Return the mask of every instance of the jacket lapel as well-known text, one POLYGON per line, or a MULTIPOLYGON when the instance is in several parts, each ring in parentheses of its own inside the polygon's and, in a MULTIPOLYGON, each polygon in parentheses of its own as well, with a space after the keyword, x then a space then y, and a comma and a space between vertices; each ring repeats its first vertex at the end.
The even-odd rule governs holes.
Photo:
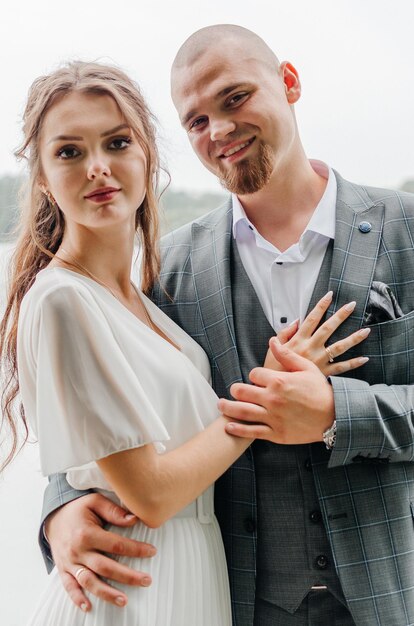
POLYGON ((232 205, 230 199, 222 212, 214 214, 217 218, 213 221, 208 217, 193 224, 192 231, 192 263, 196 296, 205 337, 206 347, 213 364, 219 371, 227 389, 235 382, 242 380, 235 338, 231 288, 230 246, 232 233, 232 205))
POLYGON ((336 209, 336 231, 334 240, 328 289, 333 291, 334 295, 332 305, 328 312, 328 316, 333 314, 340 307, 350 301, 356 300, 356 308, 346 324, 342 325, 335 334, 335 341, 361 328, 378 255, 383 225, 384 213, 384 204, 380 202, 373 202, 364 188, 344 180, 336 173, 338 187, 336 209))
MULTIPOLYGON (((382 231, 384 214, 384 203, 373 202, 364 188, 345 181, 335 172, 337 180, 336 225, 335 240, 328 247, 311 300, 310 309, 329 289, 334 292, 333 302, 328 312, 328 317, 344 304, 353 300, 357 302, 355 310, 347 322, 336 331, 335 340, 345 337, 361 327, 378 254, 382 231), (369 231, 364 232, 363 223, 368 224, 369 231)), ((194 223, 192 231, 192 259, 195 289, 207 347, 214 366, 219 370, 227 388, 234 382, 242 380, 235 338, 231 290, 230 246, 232 233, 232 207, 230 199, 222 212, 216 213, 213 221, 209 216, 194 223)))

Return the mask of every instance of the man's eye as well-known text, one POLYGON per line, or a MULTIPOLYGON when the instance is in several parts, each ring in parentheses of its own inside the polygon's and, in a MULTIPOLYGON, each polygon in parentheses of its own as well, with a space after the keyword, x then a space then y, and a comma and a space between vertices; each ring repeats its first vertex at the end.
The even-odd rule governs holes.
POLYGON ((111 150, 123 150, 127 148, 130 143, 131 145, 132 139, 129 137, 117 137, 111 141, 108 147, 111 150))
POLYGON ((196 119, 190 124, 189 128, 190 132, 192 130, 197 130, 204 126, 207 121, 207 118, 205 117, 201 117, 196 119))
POLYGON ((240 102, 243 102, 247 98, 249 94, 245 91, 241 92, 243 93, 237 93, 230 97, 226 102, 227 106, 231 106, 240 104, 240 102))
POLYGON ((231 106, 232 105, 238 104, 246 98, 247 98, 248 94, 247 92, 241 92, 243 93, 238 93, 231 96, 227 102, 227 104, 231 106))
POLYGON ((75 158, 80 155, 80 151, 76 148, 72 146, 64 146, 58 150, 57 155, 60 159, 67 160, 75 158))

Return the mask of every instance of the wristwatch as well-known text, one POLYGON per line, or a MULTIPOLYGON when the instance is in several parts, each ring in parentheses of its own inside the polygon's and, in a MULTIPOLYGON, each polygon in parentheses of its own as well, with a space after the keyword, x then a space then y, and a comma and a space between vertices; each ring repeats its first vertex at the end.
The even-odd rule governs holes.
POLYGON ((323 440, 326 446, 327 450, 332 450, 335 444, 336 440, 336 436, 337 428, 336 421, 335 419, 333 423, 323 434, 323 440))

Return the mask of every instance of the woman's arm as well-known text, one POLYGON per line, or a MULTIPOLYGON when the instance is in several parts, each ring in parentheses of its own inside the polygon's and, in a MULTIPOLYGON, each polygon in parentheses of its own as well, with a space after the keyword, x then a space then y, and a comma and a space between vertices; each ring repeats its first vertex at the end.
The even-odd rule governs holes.
POLYGON ((152 444, 113 454, 96 462, 121 501, 149 527, 158 527, 195 499, 222 474, 227 470, 230 466, 248 447, 252 441, 234 437, 225 431, 226 419, 221 415, 211 425, 181 446, 165 454, 158 454, 152 444))
MULTIPOLYGON (((223 473, 250 444, 251 440, 241 449, 236 440, 229 438, 224 430, 226 419, 221 417, 204 431, 179 448, 164 455, 158 455, 152 445, 114 454, 97 462, 108 481, 122 501, 149 526, 157 527, 193 500, 223 473)), ((351 303, 343 307, 318 328, 321 321, 332 299, 332 293, 328 294, 322 298, 300 326, 294 325, 279 333, 279 340, 296 353, 315 363, 325 376, 342 373, 360 366, 367 361, 363 358, 356 358, 337 363, 331 363, 325 345, 336 329, 347 319, 354 309, 355 303, 351 303)), ((338 356, 359 343, 367 336, 369 329, 363 329, 330 346, 331 354, 338 356)), ((272 369, 281 370, 281 366, 269 349, 264 366, 272 369)))

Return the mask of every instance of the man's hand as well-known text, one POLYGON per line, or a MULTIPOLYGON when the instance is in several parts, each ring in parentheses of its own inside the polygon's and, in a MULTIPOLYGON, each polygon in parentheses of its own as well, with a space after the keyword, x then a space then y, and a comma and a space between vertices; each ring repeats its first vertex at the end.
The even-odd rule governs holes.
POLYGON ((100 576, 129 585, 148 586, 152 583, 149 575, 137 571, 117 562, 104 553, 133 557, 151 557, 157 552, 154 546, 129 539, 104 529, 102 525, 106 522, 122 527, 128 527, 136 524, 137 518, 100 494, 90 494, 68 503, 49 516, 46 522, 45 530, 56 566, 60 574, 64 587, 75 604, 84 611, 91 610, 91 603, 85 595, 83 589, 108 602, 121 606, 127 605, 127 596, 123 593, 101 580, 100 576), (75 578, 75 573, 82 567, 87 568, 79 574, 79 583, 75 578))
POLYGON ((323 432, 332 425, 335 415, 333 389, 317 366, 307 359, 296 354, 280 343, 276 337, 269 340, 272 353, 285 371, 275 371, 264 368, 255 368, 250 373, 250 379, 253 384, 236 383, 230 388, 235 401, 223 399, 219 400, 219 410, 230 420, 225 429, 231 434, 242 437, 259 438, 281 444, 302 444, 322 441, 323 432))

